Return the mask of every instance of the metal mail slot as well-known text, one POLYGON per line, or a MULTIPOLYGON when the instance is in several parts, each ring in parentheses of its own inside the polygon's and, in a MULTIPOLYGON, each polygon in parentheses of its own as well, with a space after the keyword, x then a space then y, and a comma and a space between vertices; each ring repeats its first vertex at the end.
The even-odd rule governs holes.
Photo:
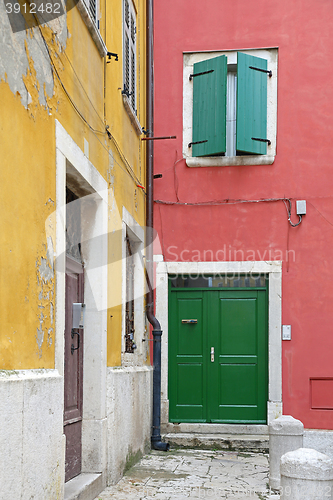
POLYGON ((72 316, 72 327, 73 329, 77 329, 84 328, 85 311, 86 305, 87 304, 81 303, 73 303, 72 316))
POLYGON ((197 324, 198 320, 196 319, 183 319, 182 322, 182 324, 197 324))

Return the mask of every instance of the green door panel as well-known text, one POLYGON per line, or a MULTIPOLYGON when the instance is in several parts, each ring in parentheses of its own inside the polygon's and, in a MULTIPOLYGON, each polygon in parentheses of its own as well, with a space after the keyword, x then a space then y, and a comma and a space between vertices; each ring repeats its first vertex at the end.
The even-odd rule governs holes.
POLYGON ((196 419, 203 420, 203 414, 204 405, 203 398, 203 367, 202 363, 191 363, 187 361, 184 363, 178 362, 177 367, 177 378, 178 382, 177 387, 177 403, 175 415, 176 416, 176 420, 186 418, 196 419))
POLYGON ((171 294, 171 311, 169 323, 169 352, 173 354, 170 358, 169 374, 170 406, 170 421, 193 421, 197 422, 206 421, 205 413, 205 394, 206 376, 203 352, 204 335, 203 328, 204 321, 203 292, 182 292, 171 294), (197 323, 185 324, 181 320, 197 320, 197 323))
POLYGON ((221 320, 220 329, 220 350, 222 356, 227 354, 236 355, 255 355, 257 347, 256 316, 256 297, 238 298, 224 298, 220 297, 219 305, 222 310, 220 316, 221 320), (232 335, 227 333, 232 331, 232 335))
POLYGON ((256 423, 266 423, 267 389, 268 381, 267 370, 267 290, 200 290, 187 291, 179 290, 170 292, 169 331, 169 385, 170 421, 185 422, 256 423), (181 322, 186 319, 197 320, 197 323, 187 324, 181 322), (211 361, 211 348, 214 348, 214 362, 211 361))

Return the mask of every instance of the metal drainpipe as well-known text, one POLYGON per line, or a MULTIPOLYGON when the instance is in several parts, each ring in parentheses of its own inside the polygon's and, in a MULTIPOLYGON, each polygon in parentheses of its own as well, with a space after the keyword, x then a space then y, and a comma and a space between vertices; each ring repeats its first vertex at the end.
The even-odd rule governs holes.
MULTIPOLYGON (((147 317, 153 328, 152 335, 153 333, 153 426, 151 440, 151 445, 154 450, 168 451, 169 444, 161 441, 160 426, 161 400, 161 340, 162 332, 160 323, 154 315, 153 273, 153 199, 153 158, 154 150, 153 141, 147 141, 147 153, 146 184, 147 188, 146 197, 146 267, 148 287, 147 300, 147 317)), ((147 10, 147 118, 146 129, 150 131, 149 134, 153 137, 153 103, 154 95, 153 91, 154 87, 153 62, 153 0, 147 0, 146 6, 147 10)))

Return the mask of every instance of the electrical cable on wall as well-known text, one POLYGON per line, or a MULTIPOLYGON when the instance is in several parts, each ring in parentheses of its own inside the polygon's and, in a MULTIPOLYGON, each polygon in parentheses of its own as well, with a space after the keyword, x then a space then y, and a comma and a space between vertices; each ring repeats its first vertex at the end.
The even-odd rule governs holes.
MULTIPOLYGON (((104 135, 107 134, 108 138, 113 142, 120 157, 125 165, 126 169, 114 158, 115 163, 124 171, 128 173, 136 185, 142 185, 142 182, 138 179, 117 142, 114 137, 110 132, 108 126, 106 126, 104 131, 97 130, 93 128, 80 111, 73 100, 62 81, 57 69, 54 63, 46 40, 39 24, 38 25, 38 29, 41 37, 44 43, 52 70, 56 76, 66 96, 76 112, 83 121, 89 128, 92 131, 102 147, 109 153, 110 152, 95 134, 100 134, 104 135)), ((95 112, 103 125, 105 126, 101 117, 91 101, 86 91, 65 51, 63 51, 75 75, 95 112)), ((36 44, 40 47, 42 53, 44 52, 35 37, 36 44)), ((59 42, 59 40, 56 34, 55 35, 59 42)), ((47 22, 46 24, 51 29, 47 22)), ((60 55, 59 57, 61 61, 60 55)))
MULTIPOLYGON (((231 199, 218 200, 214 200, 202 202, 188 202, 156 200, 153 201, 157 204, 173 205, 192 206, 208 206, 229 205, 233 205, 247 203, 251 203, 274 202, 283 201, 286 207, 288 216, 288 221, 292 227, 296 227, 301 224, 302 219, 302 215, 299 215, 299 222, 295 224, 291 221, 291 212, 292 204, 291 199, 287 198, 266 198, 268 199, 245 200, 239 199, 235 200, 231 199), (289 205, 288 208, 287 201, 289 205)), ((178 198, 178 193, 176 192, 177 200, 178 198)))
MULTIPOLYGON (((174 187, 177 201, 156 200, 153 201, 157 204, 173 205, 194 206, 212 206, 225 205, 232 205, 246 203, 251 203, 274 202, 283 201, 286 207, 288 216, 288 221, 292 227, 297 227, 302 221, 302 215, 299 215, 299 219, 298 223, 294 224, 291 220, 291 212, 292 204, 291 199, 287 198, 268 198, 252 200, 246 199, 232 199, 216 200, 212 200, 201 202, 180 202, 178 193, 179 187, 179 182, 178 177, 176 171, 176 164, 184 159, 182 158, 175 161, 173 165, 174 175, 174 187)), ((177 151, 176 153, 176 157, 177 159, 177 151)))
POLYGON ((290 200, 287 198, 274 198, 252 199, 231 199, 227 198, 222 200, 211 200, 200 202, 180 202, 160 200, 153 200, 157 203, 169 205, 174 205, 197 206, 203 206, 224 205, 222 204, 229 205, 247 203, 273 202, 283 201, 290 200))
POLYGON ((299 215, 299 222, 295 224, 291 221, 291 212, 292 204, 290 199, 286 199, 285 201, 284 199, 284 203, 286 207, 288 215, 288 220, 291 226, 293 227, 297 227, 302 221, 302 215, 299 215), (287 202, 288 200, 289 206, 288 208, 287 202))

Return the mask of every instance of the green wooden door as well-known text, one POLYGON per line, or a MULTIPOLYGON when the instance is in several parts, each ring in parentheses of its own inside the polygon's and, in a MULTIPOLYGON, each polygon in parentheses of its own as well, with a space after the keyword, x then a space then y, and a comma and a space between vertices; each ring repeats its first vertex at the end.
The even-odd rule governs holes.
POLYGON ((170 291, 169 326, 169 388, 170 422, 258 423, 266 423, 267 387, 267 289, 255 290, 175 290, 170 291))

